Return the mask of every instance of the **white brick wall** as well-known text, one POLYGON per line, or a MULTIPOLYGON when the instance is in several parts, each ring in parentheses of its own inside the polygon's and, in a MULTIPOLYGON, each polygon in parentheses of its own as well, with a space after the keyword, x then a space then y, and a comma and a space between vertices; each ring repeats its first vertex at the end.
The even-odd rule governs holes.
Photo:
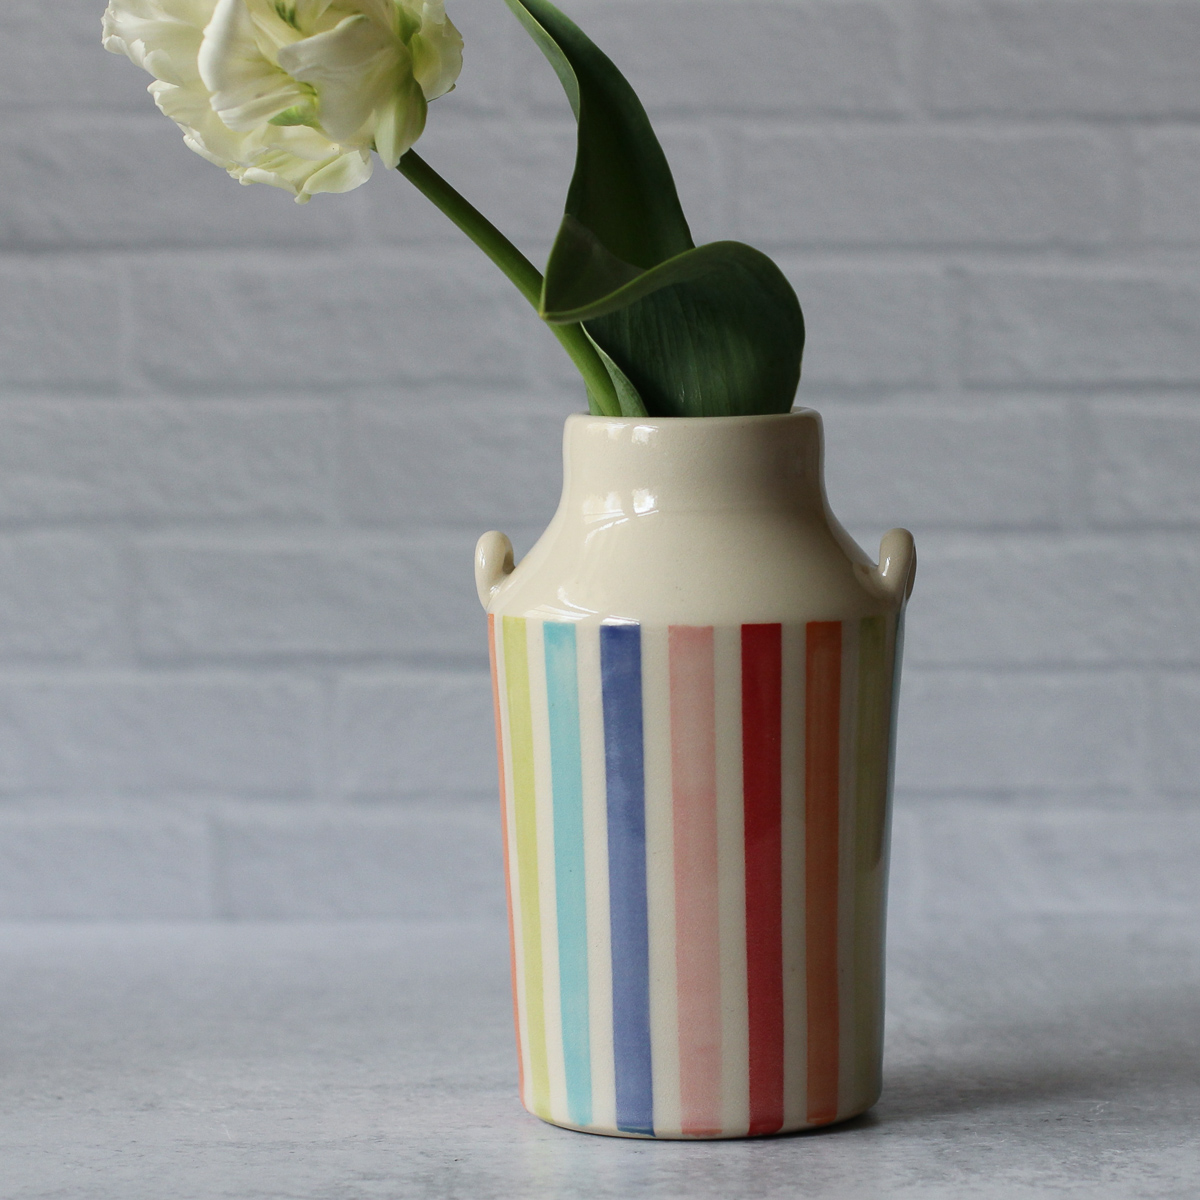
MULTIPOLYGON (((499 859, 484 631, 470 576, 474 536, 501 525, 526 549, 554 507, 560 420, 582 402, 574 371, 502 279, 396 174, 302 208, 268 188, 240 188, 187 150, 144 93, 145 77, 98 47, 100 0, 7 0, 0 74, 0 918, 358 916, 497 912, 499 859)), ((571 0, 565 5, 628 72, 657 121, 698 239, 741 237, 772 251, 796 284, 810 327, 802 400, 826 414, 834 508, 870 548, 892 523, 914 528, 923 561, 910 619, 898 771, 898 896, 934 915, 982 901, 1049 912, 1190 905, 1165 863, 1161 890, 1109 849, 1174 844, 1182 861, 1195 852, 1200 742, 1200 0, 571 0), (960 847, 992 846, 993 870, 962 875, 960 847)), ((571 169, 572 128, 556 81, 499 0, 449 0, 468 43, 460 89, 433 107, 423 152, 537 259, 545 256, 571 169)))

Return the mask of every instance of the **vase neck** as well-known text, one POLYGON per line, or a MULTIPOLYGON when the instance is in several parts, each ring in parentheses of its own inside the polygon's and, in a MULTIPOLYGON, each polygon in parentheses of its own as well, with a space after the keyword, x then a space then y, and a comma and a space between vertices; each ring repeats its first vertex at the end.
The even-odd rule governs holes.
POLYGON ((560 512, 591 517, 623 515, 631 518, 649 513, 757 510, 825 510, 822 470, 822 432, 820 416, 809 409, 786 414, 740 417, 643 419, 571 416, 564 432, 564 485, 560 512))

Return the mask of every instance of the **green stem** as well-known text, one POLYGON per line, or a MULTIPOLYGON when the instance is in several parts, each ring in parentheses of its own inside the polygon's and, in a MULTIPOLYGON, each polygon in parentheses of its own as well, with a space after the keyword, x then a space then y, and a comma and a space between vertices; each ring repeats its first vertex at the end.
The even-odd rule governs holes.
MULTIPOLYGON (((398 170, 481 249, 517 288, 537 312, 541 306, 542 274, 492 223, 411 149, 399 161, 398 170)), ((621 416, 621 408, 614 384, 596 350, 580 324, 553 325, 546 322, 579 370, 587 386, 589 405, 595 415, 621 416)))

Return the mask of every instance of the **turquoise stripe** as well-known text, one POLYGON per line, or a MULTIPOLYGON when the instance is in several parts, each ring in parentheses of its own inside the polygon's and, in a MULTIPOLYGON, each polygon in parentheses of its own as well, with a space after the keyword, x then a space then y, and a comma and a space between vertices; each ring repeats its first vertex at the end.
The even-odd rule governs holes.
POLYGON ((548 699, 554 822, 555 883, 556 887, 562 1029, 565 1062, 568 1110, 573 1124, 590 1125, 592 1117, 587 931, 580 727, 575 625, 570 623, 545 622, 543 626, 548 699))

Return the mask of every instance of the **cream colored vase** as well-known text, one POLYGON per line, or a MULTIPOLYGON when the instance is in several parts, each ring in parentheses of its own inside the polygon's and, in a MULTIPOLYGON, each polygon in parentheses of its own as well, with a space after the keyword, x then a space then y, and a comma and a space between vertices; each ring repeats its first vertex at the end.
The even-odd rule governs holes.
POLYGON ((866 1111, 881 1091, 884 922, 891 766, 903 608, 916 570, 912 536, 902 529, 886 534, 877 566, 855 545, 830 512, 823 487, 821 421, 814 411, 773 416, 658 420, 569 417, 564 434, 564 489, 557 513, 537 544, 515 570, 509 539, 493 531, 479 541, 475 577, 488 615, 496 708, 521 1094, 527 1109, 554 1124, 600 1133, 665 1138, 738 1137, 821 1126, 866 1111))

